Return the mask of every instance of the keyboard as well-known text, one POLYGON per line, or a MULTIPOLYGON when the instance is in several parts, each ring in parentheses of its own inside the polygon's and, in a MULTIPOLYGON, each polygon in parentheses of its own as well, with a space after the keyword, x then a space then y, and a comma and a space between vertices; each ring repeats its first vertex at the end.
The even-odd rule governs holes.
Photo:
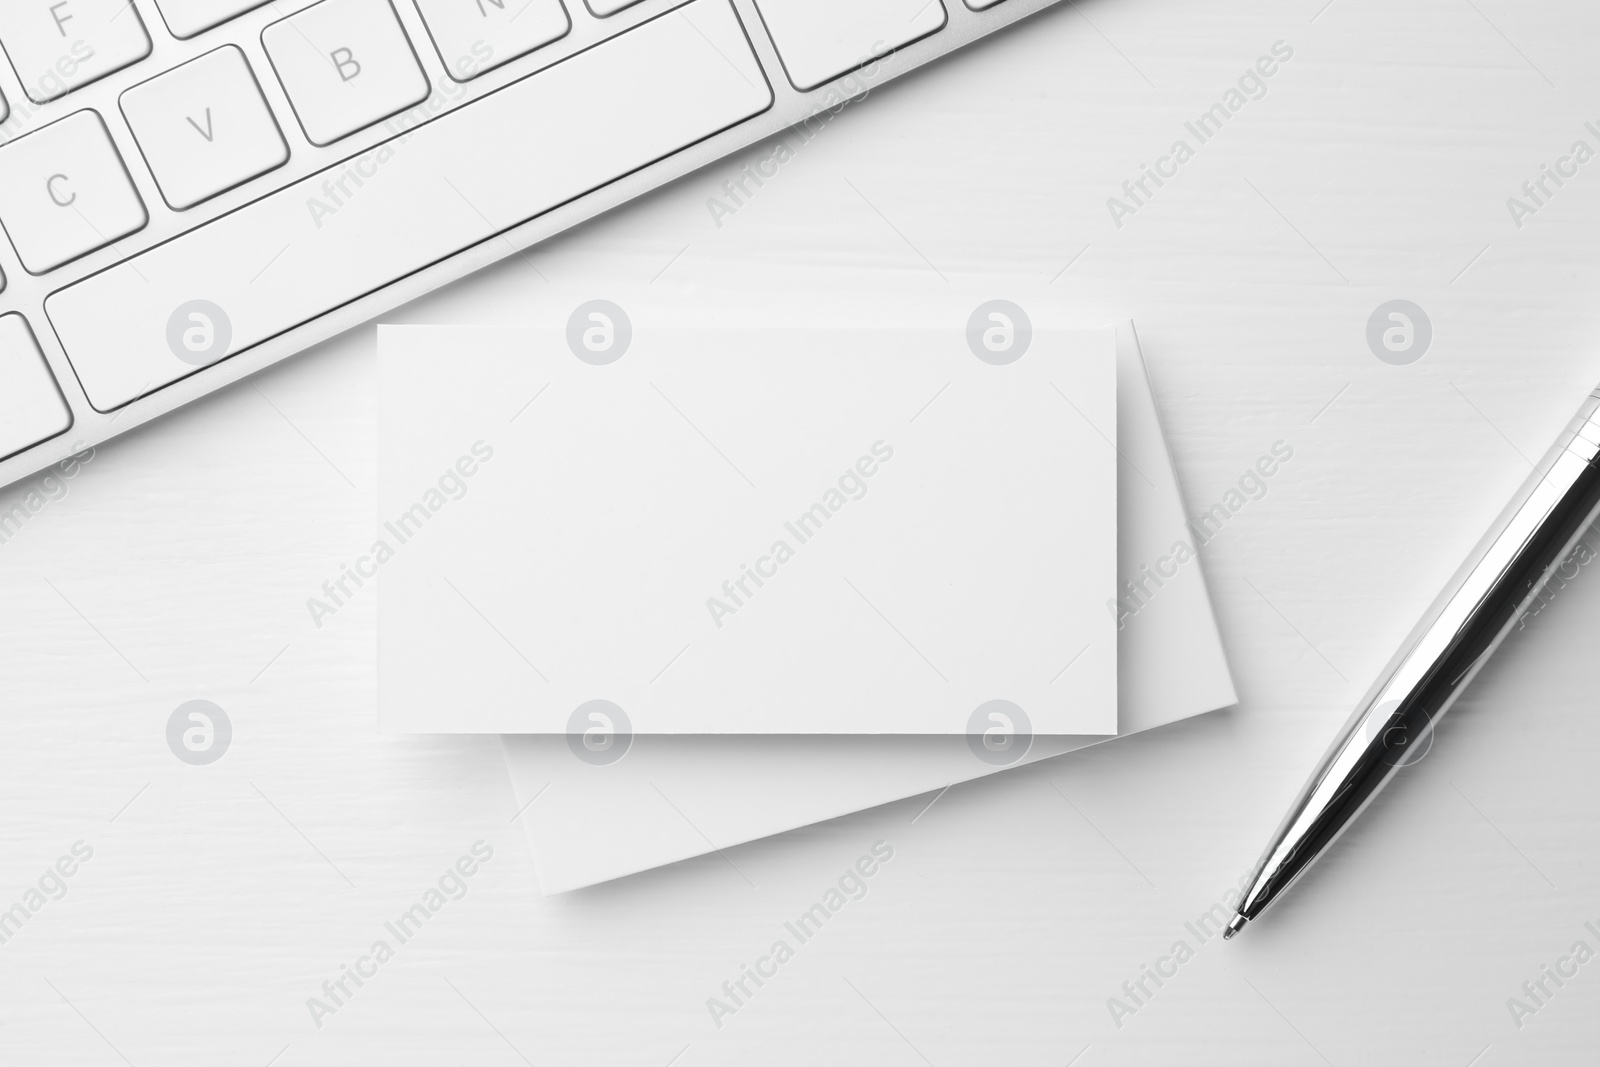
POLYGON ((9 484, 763 138, 825 119, 824 111, 1057 1, 1051 0, 0 0, 0 366, 0 485, 9 484))

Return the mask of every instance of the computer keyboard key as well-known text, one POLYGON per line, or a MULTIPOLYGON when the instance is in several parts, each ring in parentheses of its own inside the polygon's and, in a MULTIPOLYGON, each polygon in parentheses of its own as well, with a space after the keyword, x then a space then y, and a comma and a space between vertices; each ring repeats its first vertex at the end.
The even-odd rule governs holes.
POLYGON ((466 81, 565 36, 572 25, 560 0, 416 0, 418 8, 449 75, 458 82, 466 81))
POLYGON ((19 313, 0 315, 0 460, 65 431, 73 424, 71 414, 29 326, 19 313))
POLYGON ((936 32, 944 26, 948 16, 940 0, 757 0, 757 7, 774 41, 779 57, 792 84, 801 91, 808 91, 870 62, 873 58, 936 32))
POLYGON ((774 97, 729 0, 695 0, 407 132, 403 144, 388 143, 303 179, 47 297, 45 310, 92 405, 105 412, 194 372, 198 364, 243 351, 453 255, 769 109, 774 97), (184 337, 197 312, 215 332, 196 348, 184 337))
POLYGON ((148 215, 98 112, 83 109, 0 147, 0 223, 10 238, 24 267, 32 274, 42 274, 144 228, 148 215))
POLYGON ((323 0, 303 11, 268 26, 262 36, 267 53, 309 141, 323 147, 425 100, 430 87, 390 0, 323 0))
POLYGON ((0 46, 4 47, 28 97, 41 105, 144 58, 151 52, 151 41, 132 0, 0 0, 0 46))
POLYGON ((121 98, 121 109, 168 205, 177 210, 186 209, 286 163, 289 149, 241 49, 229 44, 125 91, 121 98))
POLYGON ((189 38, 223 23, 248 11, 264 5, 269 0, 155 0, 161 15, 173 35, 181 39, 189 38))

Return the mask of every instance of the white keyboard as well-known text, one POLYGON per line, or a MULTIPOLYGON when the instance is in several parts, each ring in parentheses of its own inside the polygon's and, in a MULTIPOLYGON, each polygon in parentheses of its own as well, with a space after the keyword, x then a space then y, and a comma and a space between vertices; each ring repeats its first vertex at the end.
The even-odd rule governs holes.
POLYGON ((1057 1, 1053 0, 0 0, 0 228, 0 485, 8 484, 766 136, 1057 1))

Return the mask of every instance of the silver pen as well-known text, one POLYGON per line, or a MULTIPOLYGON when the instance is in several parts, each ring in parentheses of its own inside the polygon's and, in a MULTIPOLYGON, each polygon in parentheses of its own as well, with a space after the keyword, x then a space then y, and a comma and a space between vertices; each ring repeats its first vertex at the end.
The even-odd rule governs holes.
POLYGON ((1224 937, 1231 938, 1291 886, 1364 809, 1413 752, 1422 751, 1431 730, 1543 590, 1556 569, 1574 551, 1581 536, 1600 515, 1600 391, 1594 391, 1373 684, 1302 789, 1253 872, 1224 937))

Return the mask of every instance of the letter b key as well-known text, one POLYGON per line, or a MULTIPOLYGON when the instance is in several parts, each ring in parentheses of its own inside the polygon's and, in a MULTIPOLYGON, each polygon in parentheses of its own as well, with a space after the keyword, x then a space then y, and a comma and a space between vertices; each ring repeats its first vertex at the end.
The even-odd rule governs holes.
POLYGON ((428 81, 389 0, 324 0, 267 28, 262 35, 266 51, 309 141, 325 146, 423 101, 429 94, 428 81))

